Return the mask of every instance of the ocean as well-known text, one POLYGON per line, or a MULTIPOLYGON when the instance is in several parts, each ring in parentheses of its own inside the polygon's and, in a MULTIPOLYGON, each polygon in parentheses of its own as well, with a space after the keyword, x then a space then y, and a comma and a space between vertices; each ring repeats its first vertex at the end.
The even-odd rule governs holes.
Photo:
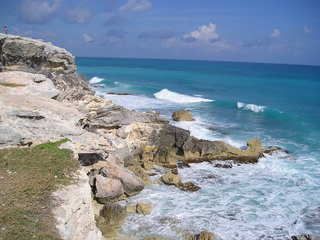
POLYGON ((287 149, 289 153, 263 157, 257 164, 235 165, 229 169, 216 168, 210 163, 193 164, 191 168, 180 169, 183 180, 192 181, 201 187, 200 191, 192 193, 183 192, 173 187, 158 185, 148 186, 139 194, 129 201, 150 201, 153 205, 152 214, 147 216, 129 215, 122 227, 122 233, 140 238, 152 234, 165 236, 171 239, 182 239, 183 232, 190 230, 194 231, 207 230, 214 232, 219 239, 227 240, 240 239, 246 240, 285 239, 292 235, 303 233, 320 235, 320 66, 308 66, 226 62, 175 60, 91 58, 77 58, 78 71, 87 77, 98 94, 106 97, 123 106, 140 111, 156 110, 169 119, 173 111, 181 109, 190 109, 195 117, 195 122, 181 122, 173 124, 191 131, 191 134, 199 138, 213 140, 219 139, 239 147, 245 145, 247 140, 253 138, 260 138, 265 146, 274 145, 287 149), (108 92, 128 93, 133 95, 112 95, 108 92))

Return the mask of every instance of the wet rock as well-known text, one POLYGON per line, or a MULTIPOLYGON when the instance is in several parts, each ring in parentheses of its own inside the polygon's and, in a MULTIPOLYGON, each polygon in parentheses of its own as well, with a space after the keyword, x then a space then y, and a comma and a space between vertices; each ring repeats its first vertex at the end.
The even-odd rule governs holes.
POLYGON ((201 233, 189 236, 186 237, 186 240, 215 240, 214 234, 210 232, 206 231, 202 231, 201 233))
POLYGON ((291 240, 320 240, 320 237, 314 236, 307 234, 302 234, 304 235, 299 235, 293 236, 292 235, 291 240))
POLYGON ((264 154, 271 154, 279 152, 283 152, 284 153, 289 154, 289 151, 277 146, 270 146, 266 148, 263 151, 264 154))
POLYGON ((172 119, 175 121, 192 121, 194 120, 192 115, 191 111, 185 110, 179 110, 181 111, 177 111, 172 114, 172 119))
POLYGON ((102 175, 97 175, 95 178, 95 190, 96 188, 95 196, 96 200, 101 203, 107 203, 108 201, 120 198, 124 193, 124 189, 122 184, 120 180, 112 178, 106 177, 100 176, 102 175))
POLYGON ((194 182, 187 182, 183 183, 180 183, 178 186, 178 188, 184 191, 194 192, 200 190, 201 188, 193 183, 194 182))
POLYGON ((152 205, 149 203, 137 203, 136 208, 136 213, 146 215, 150 214, 152 210, 152 205))
POLYGON ((168 172, 162 176, 161 177, 161 181, 167 185, 171 185, 178 186, 181 184, 181 179, 179 175, 177 174, 175 174, 170 171, 168 172))
POLYGON ((106 203, 100 211, 100 216, 104 218, 106 224, 113 224, 117 223, 121 220, 126 216, 126 208, 116 203, 106 203))
POLYGON ((78 153, 78 159, 81 165, 84 166, 89 166, 94 164, 105 159, 103 157, 101 154, 97 153, 78 153))

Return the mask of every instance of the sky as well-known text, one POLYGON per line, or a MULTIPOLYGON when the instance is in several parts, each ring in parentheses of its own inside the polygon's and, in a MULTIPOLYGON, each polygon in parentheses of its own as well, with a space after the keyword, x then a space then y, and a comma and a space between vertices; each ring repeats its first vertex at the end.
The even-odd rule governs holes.
POLYGON ((67 49, 77 56, 98 57, 160 58, 171 59, 193 59, 223 61, 263 62, 314 65, 320 65, 320 0, 314 0, 0 0, 0 26, 8 25, 9 33, 47 40, 67 49))

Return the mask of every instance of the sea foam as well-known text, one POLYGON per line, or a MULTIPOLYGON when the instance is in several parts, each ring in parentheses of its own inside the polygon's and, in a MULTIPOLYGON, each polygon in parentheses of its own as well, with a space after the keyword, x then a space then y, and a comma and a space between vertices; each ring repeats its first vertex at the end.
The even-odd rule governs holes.
POLYGON ((101 82, 105 79, 103 78, 102 78, 95 76, 96 77, 92 77, 89 81, 90 84, 96 84, 101 82))
POLYGON ((264 111, 266 107, 265 106, 261 106, 253 104, 248 104, 241 102, 237 102, 237 107, 238 109, 242 109, 258 113, 264 111))
POLYGON ((174 92, 167 89, 162 89, 162 90, 154 94, 154 96, 158 99, 159 99, 176 103, 181 103, 179 104, 188 103, 207 102, 211 102, 214 100, 204 98, 191 96, 174 92))

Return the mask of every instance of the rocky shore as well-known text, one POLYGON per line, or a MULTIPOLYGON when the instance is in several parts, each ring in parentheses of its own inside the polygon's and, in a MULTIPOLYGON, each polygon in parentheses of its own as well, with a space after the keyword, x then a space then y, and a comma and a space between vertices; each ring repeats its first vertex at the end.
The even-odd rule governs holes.
MULTIPOLYGON (((196 191, 200 188, 191 182, 183 183, 180 178, 178 168, 193 163, 218 160, 232 160, 239 163, 256 163, 265 153, 270 154, 281 149, 274 147, 264 147, 258 139, 249 140, 244 148, 240 149, 221 141, 211 141, 198 139, 190 135, 189 131, 170 125, 168 121, 160 117, 158 113, 133 111, 114 104, 109 100, 96 96, 87 83, 78 73, 74 58, 68 51, 45 42, 16 36, 0 34, 0 148, 27 148, 43 143, 66 139, 70 140, 59 146, 72 151, 75 159, 79 160, 80 166, 78 171, 71 173, 75 179, 73 184, 59 189, 52 194, 53 207, 52 212, 56 222, 56 227, 62 239, 104 239, 111 231, 108 225, 120 224, 125 211, 145 215, 152 211, 152 207, 146 203, 140 203, 134 206, 126 206, 124 211, 116 202, 139 193, 146 184, 152 184, 150 176, 154 174, 153 168, 162 167, 166 172, 159 180, 166 184, 175 186, 183 191, 196 191), (103 225, 109 229, 104 232, 103 225)), ((204 231, 186 239, 214 239, 214 235, 204 231)), ((135 239, 127 237, 116 237, 116 231, 108 238, 121 239, 135 239)), ((187 115, 187 120, 192 120, 192 116, 187 115)), ((176 114, 175 119, 181 118, 176 114)))

